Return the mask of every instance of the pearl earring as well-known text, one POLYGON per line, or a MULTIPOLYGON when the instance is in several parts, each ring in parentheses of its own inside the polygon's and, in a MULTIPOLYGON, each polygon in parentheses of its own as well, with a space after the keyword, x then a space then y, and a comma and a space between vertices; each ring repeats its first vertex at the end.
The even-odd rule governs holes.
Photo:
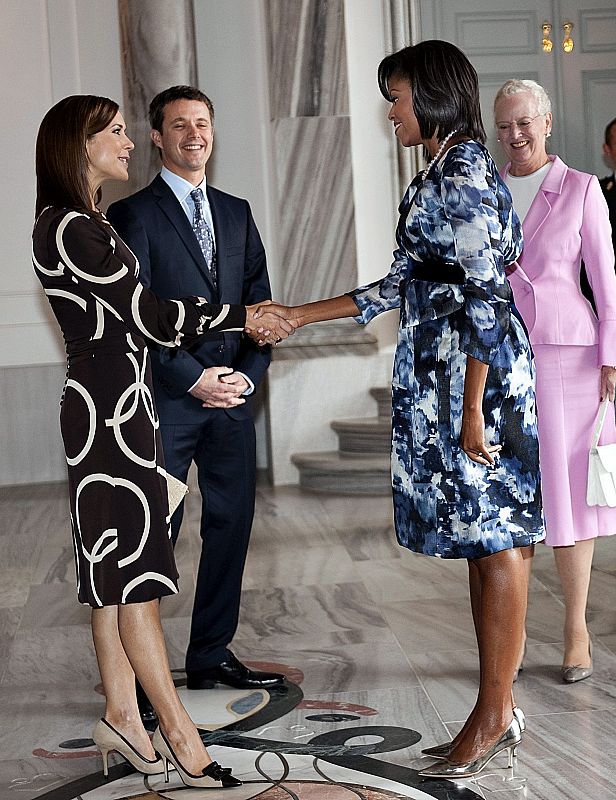
POLYGON ((549 130, 546 135, 546 139, 550 138, 551 137, 551 133, 549 130))

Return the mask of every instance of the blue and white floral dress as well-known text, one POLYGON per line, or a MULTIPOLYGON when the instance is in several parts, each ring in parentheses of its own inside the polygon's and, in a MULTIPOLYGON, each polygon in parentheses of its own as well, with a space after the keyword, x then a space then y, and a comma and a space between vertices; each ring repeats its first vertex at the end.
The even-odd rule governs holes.
POLYGON ((396 533, 400 544, 416 552, 446 558, 477 558, 510 548, 529 545, 545 538, 541 505, 533 365, 529 343, 522 325, 511 312, 511 294, 504 267, 516 259, 522 248, 521 226, 512 208, 511 198, 488 151, 475 141, 468 141, 452 146, 425 177, 413 180, 401 203, 394 262, 387 277, 350 293, 361 312, 356 321, 366 323, 381 312, 400 307, 400 323, 392 385, 392 477, 396 533), (489 365, 483 404, 487 443, 503 445, 493 468, 473 463, 459 446, 466 361, 467 354, 489 365), (460 265, 464 273, 461 284, 448 284, 443 262, 460 265), (423 279, 413 278, 414 269, 423 279))

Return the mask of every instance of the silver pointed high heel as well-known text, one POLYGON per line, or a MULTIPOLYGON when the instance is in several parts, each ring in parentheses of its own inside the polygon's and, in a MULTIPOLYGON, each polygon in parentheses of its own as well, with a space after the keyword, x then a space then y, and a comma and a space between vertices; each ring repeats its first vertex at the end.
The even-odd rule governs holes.
POLYGON ((470 778, 482 772, 492 759, 502 752, 508 752, 508 767, 512 768, 516 749, 520 742, 522 737, 520 726, 515 716, 510 724, 499 739, 488 751, 471 762, 463 764, 452 764, 447 760, 438 762, 419 772, 422 777, 459 779, 470 778))
POLYGON ((592 649, 592 642, 589 637, 589 652, 590 664, 588 667, 584 667, 577 665, 567 665, 562 667, 562 680, 566 683, 574 683, 585 679, 591 676, 593 672, 592 649))
POLYGON ((526 722, 524 713, 520 707, 514 706, 513 709, 513 714, 515 718, 518 722, 520 728, 520 732, 523 733, 526 729, 526 722))
MULTIPOLYGON (((443 760, 447 760, 450 753, 453 748, 453 740, 442 744, 423 749, 421 753, 436 759, 443 760)), ((520 732, 523 733, 526 729, 525 715, 521 708, 514 706, 513 709, 513 716, 518 722, 520 728, 520 732)))
POLYGON ((221 767, 217 762, 212 762, 203 769, 200 775, 191 774, 182 766, 159 726, 155 731, 152 739, 152 743, 157 752, 161 754, 164 770, 165 782, 168 782, 168 776, 169 762, 173 765, 185 786, 208 789, 215 789, 236 787, 241 785, 241 781, 233 776, 230 769, 221 767))
POLYGON ((153 760, 144 758, 128 741, 125 737, 102 717, 96 725, 92 734, 92 739, 101 752, 103 760, 103 775, 108 778, 108 755, 110 751, 115 750, 127 761, 141 773, 150 775, 162 773, 164 768, 162 759, 158 756, 153 760))
POLYGON ((446 760, 453 747, 453 740, 445 743, 422 749, 421 752, 422 754, 433 758, 446 760))

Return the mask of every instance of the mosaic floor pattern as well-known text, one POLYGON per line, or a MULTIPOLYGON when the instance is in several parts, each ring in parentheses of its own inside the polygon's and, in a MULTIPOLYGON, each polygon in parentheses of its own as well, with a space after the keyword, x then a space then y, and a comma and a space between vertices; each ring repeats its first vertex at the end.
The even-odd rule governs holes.
POLYGON ((0 684, 0 800, 149 800, 153 798, 229 800, 384 800, 390 798, 517 800, 614 800, 616 796, 616 539, 598 542, 587 614, 594 641, 595 672, 590 680, 570 687, 559 682, 563 608, 551 551, 541 546, 535 559, 527 623, 528 643, 524 669, 516 686, 516 701, 526 711, 528 728, 513 770, 502 755, 474 780, 459 782, 422 780, 417 773, 429 760, 421 757, 421 748, 446 740, 458 730, 475 700, 477 664, 464 565, 417 557, 396 546, 391 527, 391 509, 387 498, 343 498, 261 486, 244 587, 241 619, 233 650, 248 665, 285 672, 287 685, 274 691, 186 690, 183 670, 198 549, 198 491, 191 492, 177 552, 182 592, 162 603, 163 622, 176 685, 214 758, 231 767, 244 785, 230 790, 186 790, 173 775, 146 779, 116 755, 107 781, 103 778, 101 758, 90 737, 93 725, 104 709, 89 628, 89 610, 76 603, 65 486, 0 488, 0 684))

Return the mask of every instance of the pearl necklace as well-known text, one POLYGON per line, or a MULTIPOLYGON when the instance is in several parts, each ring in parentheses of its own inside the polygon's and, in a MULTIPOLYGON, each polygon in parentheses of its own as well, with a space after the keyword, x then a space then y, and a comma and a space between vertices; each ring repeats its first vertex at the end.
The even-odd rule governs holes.
POLYGON ((433 158, 429 162, 422 172, 422 177, 424 180, 428 173, 431 168, 440 158, 443 153, 446 146, 449 141, 458 131, 458 129, 454 129, 444 138, 438 150, 433 158))

